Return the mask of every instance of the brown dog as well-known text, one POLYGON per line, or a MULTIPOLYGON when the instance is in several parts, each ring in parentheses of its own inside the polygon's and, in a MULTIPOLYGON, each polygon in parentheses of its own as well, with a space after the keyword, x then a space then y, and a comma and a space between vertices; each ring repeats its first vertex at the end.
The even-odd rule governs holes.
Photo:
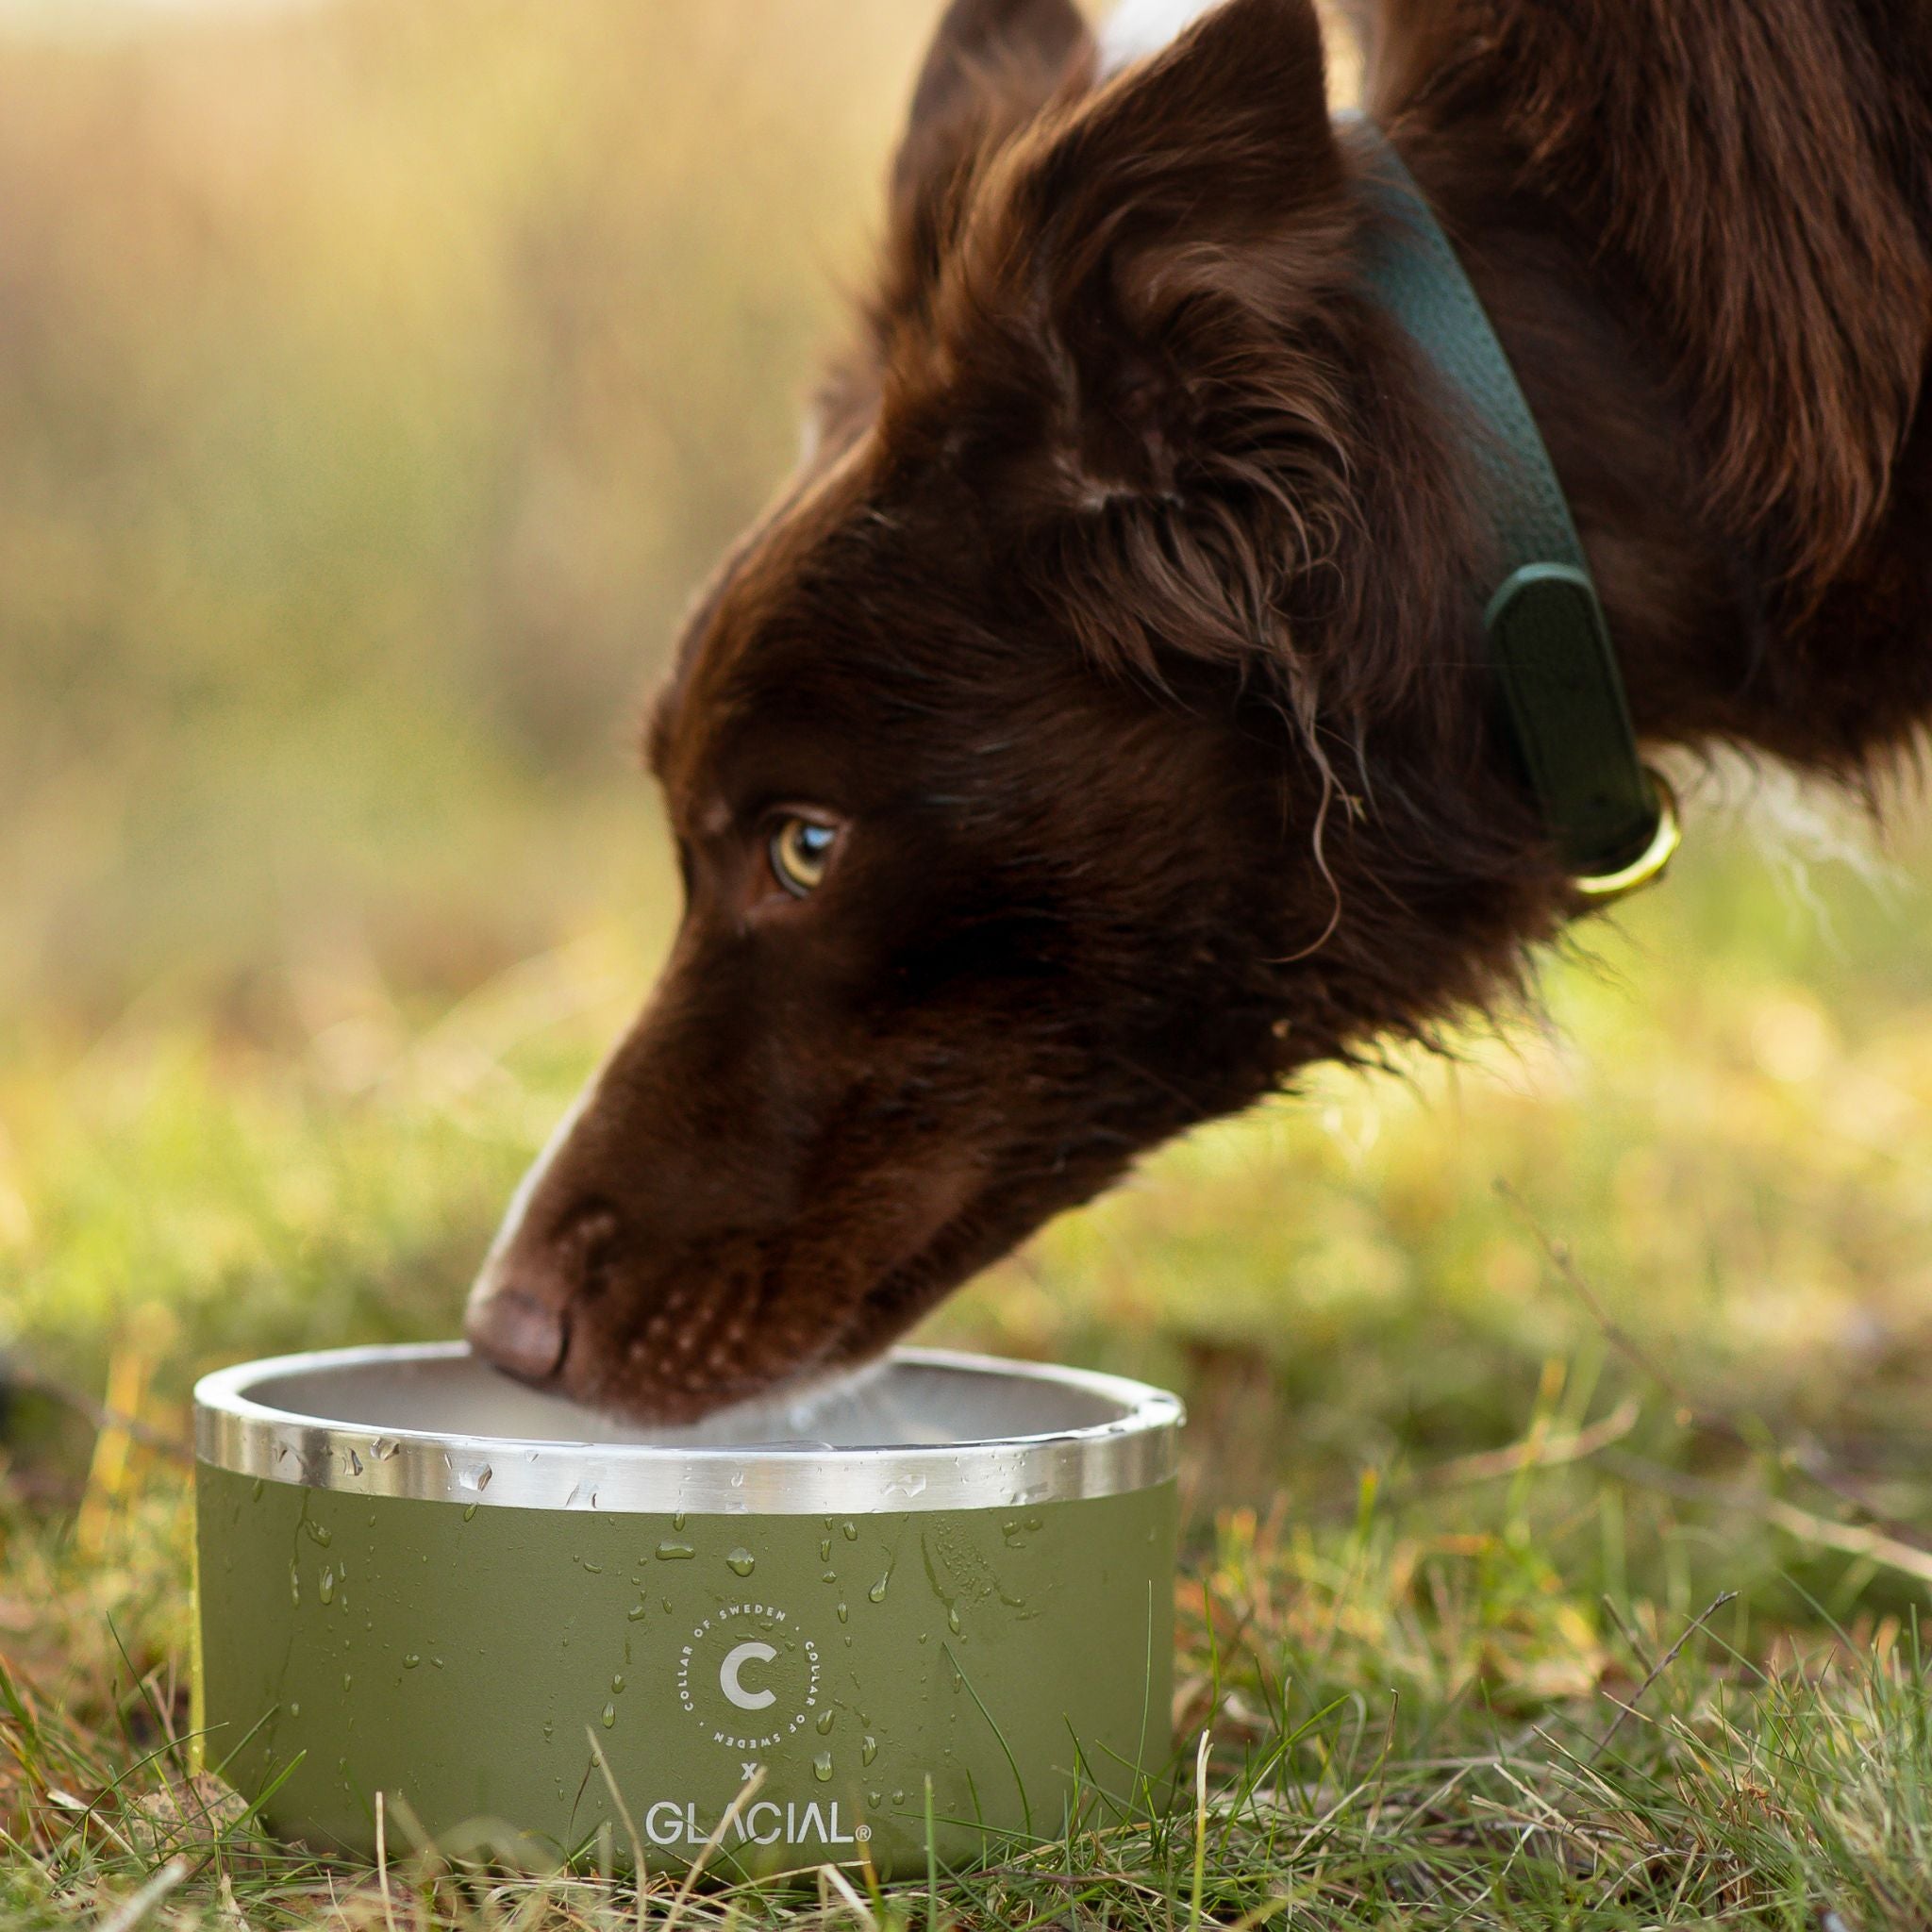
MULTIPOLYGON (((1433 374, 1361 286, 1362 155, 1330 122, 1311 0, 1228 0, 1166 50, 1105 80, 1071 0, 957 0, 925 63, 892 179, 890 241, 862 341, 824 390, 811 456, 703 595, 648 732, 687 884, 686 918, 654 998, 522 1191, 470 1304, 472 1341, 511 1372, 606 1407, 674 1418, 870 1357, 955 1285, 1181 1128, 1246 1105, 1315 1058, 1358 1056, 1509 991, 1526 952, 1581 908, 1499 737, 1474 596, 1484 543, 1468 466, 1433 374)), ((1733 742, 1857 781, 1932 713, 1932 435, 1919 408, 1932 329, 1932 3, 1915 0, 1389 0, 1367 21, 1369 103, 1455 240, 1511 358, 1572 502, 1647 745, 1733 742)))

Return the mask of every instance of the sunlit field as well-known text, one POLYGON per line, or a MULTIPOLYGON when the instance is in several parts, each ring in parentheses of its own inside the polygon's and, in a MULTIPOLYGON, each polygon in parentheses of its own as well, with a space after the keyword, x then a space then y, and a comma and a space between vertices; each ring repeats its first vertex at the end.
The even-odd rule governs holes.
POLYGON ((675 918, 675 875, 632 746, 640 706, 683 599, 789 460, 812 354, 861 271, 879 176, 930 8, 372 0, 288 9, 142 9, 139 30, 0 34, 0 1298, 12 1391, 0 1443, 0 1924, 421 1927, 1675 1925, 1877 1928, 1932 1922, 1932 1721, 1921 1648, 1932 1494, 1932 830, 1907 787, 1874 837, 1853 809, 1733 771, 1693 775, 1689 847, 1673 879, 1550 960, 1537 1007, 1378 1072, 1321 1074, 1256 1115, 1200 1133, 972 1286, 924 1338, 1146 1374, 1191 1402, 1172 1813, 1001 1851, 985 1871, 878 1886, 862 1868, 763 1890, 465 1868, 403 1833, 380 1872, 273 1846, 233 1795, 189 1774, 187 1391, 206 1368, 279 1350, 454 1333, 464 1289, 516 1175, 647 986, 675 918))

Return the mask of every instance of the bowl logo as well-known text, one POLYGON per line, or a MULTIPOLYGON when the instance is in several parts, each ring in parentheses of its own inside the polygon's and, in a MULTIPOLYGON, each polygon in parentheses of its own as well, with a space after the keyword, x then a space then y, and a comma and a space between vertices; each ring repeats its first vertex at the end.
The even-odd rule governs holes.
POLYGON ((799 1630, 784 1609, 762 1602, 727 1604, 697 1624, 677 1655, 676 1686, 679 1706, 706 1727, 713 1742, 742 1752, 765 1751, 796 1735, 811 1722, 820 1706, 823 1663, 817 1644, 799 1630))

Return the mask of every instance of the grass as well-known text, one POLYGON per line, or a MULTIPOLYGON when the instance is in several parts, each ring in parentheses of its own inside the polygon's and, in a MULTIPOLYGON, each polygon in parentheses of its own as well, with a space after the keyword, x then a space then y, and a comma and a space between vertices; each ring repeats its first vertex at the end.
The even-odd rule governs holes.
MULTIPOLYGON (((1550 978, 1550 1022, 1382 1078, 1322 1075, 1301 1095, 1170 1151, 1121 1195, 1053 1228, 937 1318, 936 1337, 1151 1374, 1182 1387, 1193 1407, 1174 1733, 1181 1807, 1153 1822, 1002 1851, 985 1872, 874 1886, 859 1869, 775 1890, 468 1870, 396 1830, 381 1872, 278 1851, 186 1768, 189 1494, 165 1452, 92 1434, 59 1400, 23 1397, 0 1486, 0 1924, 445 1927, 1535 1925, 1913 1926, 1932 1916, 1932 1727, 1923 1655, 1926 1295, 1932 1160, 1932 991, 1908 908, 1829 868, 1806 907, 1734 836, 1550 978)), ((52 1382, 135 1408, 160 1438, 180 1434, 191 1375, 216 1361, 284 1347, 448 1331, 462 1279, 513 1176, 648 972, 647 949, 607 922, 438 1010, 393 1000, 363 961, 308 992, 311 1032, 271 1041, 208 1014, 132 1021, 87 1042, 17 1034, 0 1077, 0 1281, 19 1358, 52 1382)))
MULTIPOLYGON (((1434 1926, 1740 1924, 1854 1932, 1932 1924, 1932 1763, 1924 1663, 1932 1312, 1932 952, 1916 895, 1828 863, 1805 875, 1698 812, 1678 874, 1549 974, 1547 1017, 1375 1079, 1324 1074, 1281 1104, 1168 1151, 1108 1202, 1057 1224, 937 1316, 929 1338, 1145 1374, 1191 1401, 1172 1814, 876 1890, 855 1870, 773 1892, 463 1870, 397 1825, 381 1869, 316 1863, 264 1841, 230 1795, 186 1771, 189 1493, 171 1441, 200 1370, 278 1349, 444 1333, 512 1180, 648 980, 672 886, 654 827, 609 778, 644 657, 784 460, 811 344, 856 264, 924 17, 900 4, 506 7, 497 0, 346 0, 145 32, 0 40, 9 351, 0 367, 0 1348, 28 1383, 0 1433, 0 1927, 643 1928, 1434 1926), (104 1400, 144 1426, 96 1437, 85 1409, 104 1400)), ((1924 825, 1899 834, 1904 876, 1932 862, 1924 825)))

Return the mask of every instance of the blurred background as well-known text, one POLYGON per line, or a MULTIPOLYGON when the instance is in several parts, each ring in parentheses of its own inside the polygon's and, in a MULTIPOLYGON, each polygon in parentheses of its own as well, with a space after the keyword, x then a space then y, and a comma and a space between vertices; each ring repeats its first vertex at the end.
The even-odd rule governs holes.
MULTIPOLYGON (((675 879, 632 740, 680 604, 789 463, 814 356, 864 272, 883 172, 933 0, 338 0, 307 4, 3 0, 0 33, 0 1341, 20 1366, 178 1429, 192 1374, 245 1354, 456 1330, 463 1290, 513 1180, 594 1057, 642 998, 675 914, 675 879)), ((932 1334, 1156 1374, 1194 1399, 1202 1492, 1354 1510, 1360 1477, 1600 1417, 1619 1390, 1640 1391, 1652 1453, 1700 1468, 1730 1453, 1689 1421, 1693 1398, 1827 1440, 1880 1481, 1909 1481, 1928 1446, 1923 1391, 1932 1340, 1932 971, 1920 815, 1900 802, 1881 854, 1840 808, 1723 771, 1702 778, 1678 874, 1550 964, 1543 1011, 1382 1076, 1325 1074, 1254 1117, 1202 1134, 965 1292, 932 1334), (1550 1261, 1544 1238, 1569 1243, 1605 1311, 1673 1374, 1660 1392, 1550 1261)), ((1689 1591, 1703 1529, 1626 1537, 1673 1598, 1689 1591)), ((15 1439, 59 1435, 58 1404, 24 1396, 15 1439)), ((1819 1589, 1865 1591, 1873 1573, 1838 1560, 1819 1589)), ((41 1468, 15 1448, 19 1481, 85 1483, 41 1468)))

